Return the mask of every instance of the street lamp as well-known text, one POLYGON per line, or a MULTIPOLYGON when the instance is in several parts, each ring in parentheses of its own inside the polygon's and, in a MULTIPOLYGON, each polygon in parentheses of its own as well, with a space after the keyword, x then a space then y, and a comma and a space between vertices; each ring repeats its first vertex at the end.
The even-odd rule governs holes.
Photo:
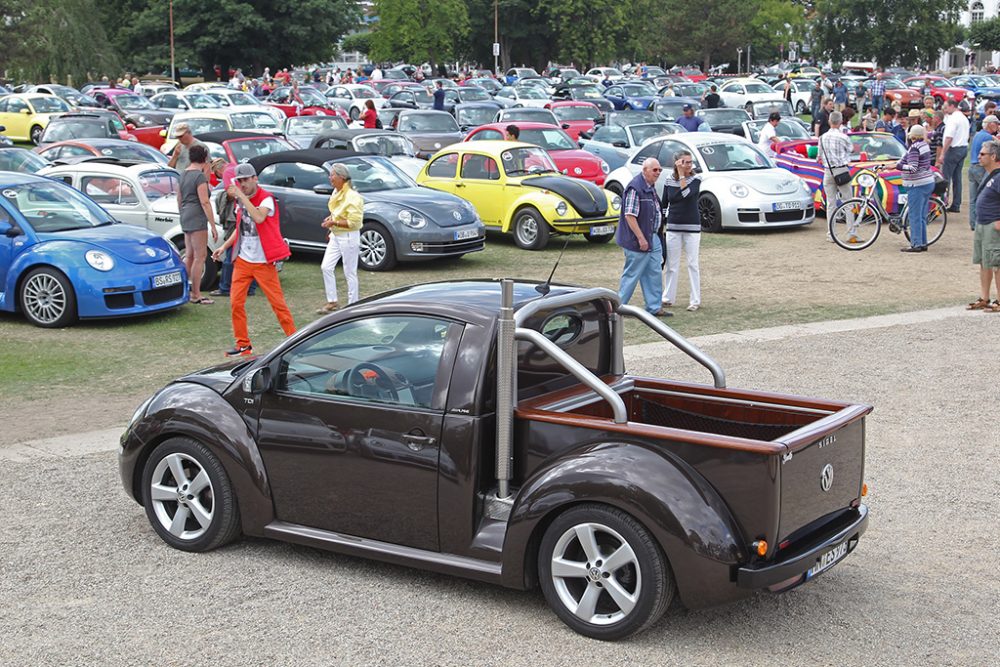
POLYGON ((738 61, 737 74, 742 74, 742 54, 743 50, 742 46, 737 48, 738 54, 738 61))

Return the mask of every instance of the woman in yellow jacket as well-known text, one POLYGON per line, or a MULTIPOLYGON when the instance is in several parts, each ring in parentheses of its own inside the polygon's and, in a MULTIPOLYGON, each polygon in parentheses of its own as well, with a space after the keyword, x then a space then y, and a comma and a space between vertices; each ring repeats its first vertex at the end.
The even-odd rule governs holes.
POLYGON ((351 177, 348 169, 343 163, 333 165, 330 175, 330 181, 334 189, 328 204, 330 215, 322 221, 322 226, 330 230, 328 244, 321 266, 324 281, 327 303, 318 309, 317 313, 329 313, 339 308, 335 271, 337 264, 342 260, 348 292, 348 306, 359 299, 359 286, 357 274, 359 254, 360 231, 362 226, 364 201, 362 197, 351 185, 351 177))

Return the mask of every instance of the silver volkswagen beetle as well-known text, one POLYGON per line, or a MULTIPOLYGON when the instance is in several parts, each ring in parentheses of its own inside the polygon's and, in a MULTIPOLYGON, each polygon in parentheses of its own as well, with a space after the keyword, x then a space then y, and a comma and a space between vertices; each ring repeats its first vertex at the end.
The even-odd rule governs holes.
POLYGON ((657 192, 662 196, 664 179, 673 167, 673 156, 680 150, 688 150, 692 155, 697 169, 702 175, 701 193, 698 205, 702 226, 705 231, 719 231, 724 228, 777 228, 811 224, 815 218, 812 195, 804 180, 779 167, 759 148, 746 139, 729 134, 709 132, 688 132, 651 138, 634 151, 624 165, 608 174, 604 187, 620 195, 629 181, 641 171, 643 161, 649 157, 658 158, 664 170, 656 184, 657 192))

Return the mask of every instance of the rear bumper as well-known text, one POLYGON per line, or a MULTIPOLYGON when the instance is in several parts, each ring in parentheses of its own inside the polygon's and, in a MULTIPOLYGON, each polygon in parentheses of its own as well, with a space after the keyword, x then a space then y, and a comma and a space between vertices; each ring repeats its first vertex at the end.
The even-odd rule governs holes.
POLYGON ((742 567, 737 569, 737 583, 740 588, 755 589, 770 589, 774 591, 786 590, 806 582, 808 570, 814 566, 822 555, 843 544, 847 544, 847 554, 851 553, 857 545, 868 524, 868 507, 862 504, 856 509, 856 514, 849 523, 830 534, 823 537, 804 551, 799 551, 787 559, 772 564, 742 567))

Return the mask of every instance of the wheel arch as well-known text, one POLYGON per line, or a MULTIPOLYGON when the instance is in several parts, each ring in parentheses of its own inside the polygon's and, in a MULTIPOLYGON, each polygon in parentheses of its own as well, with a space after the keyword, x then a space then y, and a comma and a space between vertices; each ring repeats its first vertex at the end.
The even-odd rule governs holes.
MULTIPOLYGON (((34 246, 27 251, 17 256, 8 271, 6 294, 10 295, 11 312, 21 313, 20 296, 20 290, 27 276, 35 269, 44 268, 55 271, 65 278, 76 296, 79 291, 72 275, 59 265, 58 253, 46 252, 52 248, 36 250, 34 246)), ((79 314, 79 298, 76 305, 78 316, 79 314)))
MULTIPOLYGON (((536 192, 523 192, 510 206, 500 229, 505 233, 509 233, 513 227, 514 221, 519 212, 525 208, 530 207, 535 209, 541 217, 543 222, 551 227, 546 210, 554 210, 557 201, 562 199, 557 198, 553 195, 545 195, 540 191, 536 192)), ((525 188, 529 190, 534 188, 525 188)))
POLYGON ((505 542, 502 576, 504 585, 517 588, 529 588, 538 584, 537 560, 542 537, 553 521, 565 511, 583 504, 603 504, 628 513, 650 533, 665 555, 682 600, 690 608, 707 606, 745 595, 731 583, 731 567, 747 559, 746 547, 741 544, 738 527, 728 508, 709 483, 702 476, 668 452, 642 444, 619 442, 603 442, 576 449, 538 471, 519 491, 510 515, 505 542), (622 470, 633 471, 634 475, 622 477, 622 470), (581 487, 587 492, 581 497, 581 487))

